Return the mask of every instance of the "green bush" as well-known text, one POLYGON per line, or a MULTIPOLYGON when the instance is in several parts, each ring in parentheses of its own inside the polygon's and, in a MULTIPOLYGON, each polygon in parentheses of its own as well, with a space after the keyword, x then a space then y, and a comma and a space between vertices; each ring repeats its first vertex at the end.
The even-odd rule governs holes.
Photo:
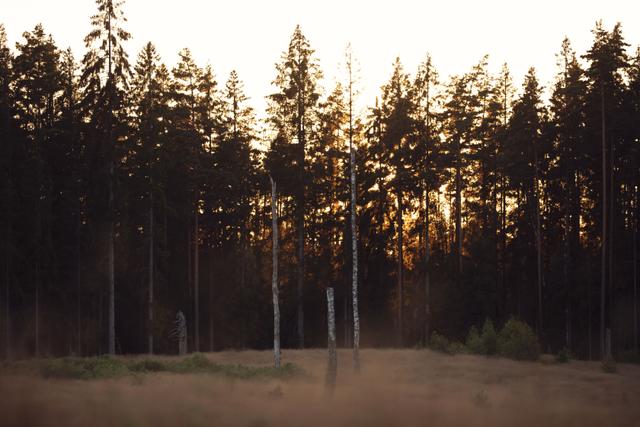
POLYGON ((486 319, 482 329, 482 334, 480 334, 475 326, 472 326, 469 331, 466 342, 466 346, 469 351, 474 354, 491 355, 495 355, 497 352, 497 347, 498 337, 492 322, 490 319, 486 319))
POLYGON ((128 373, 128 369, 125 363, 121 360, 104 356, 99 357, 85 358, 67 358, 47 360, 41 365, 40 370, 41 374, 46 378, 94 379, 111 378, 119 377, 128 373))
POLYGON ((430 347, 432 350, 444 352, 448 352, 450 343, 448 339, 436 331, 434 331, 431 336, 430 343, 430 347))
POLYGON ((514 319, 510 319, 504 326, 498 335, 497 344, 498 353, 502 356, 517 360, 538 360, 540 353, 540 344, 535 334, 527 324, 521 321, 514 319))
POLYGON ((131 363, 129 366, 129 370, 133 372, 159 372, 168 370, 168 367, 162 362, 158 360, 152 359, 144 359, 131 363))
POLYGON ((466 346, 469 352, 473 354, 483 354, 483 344, 480 336, 478 330, 474 324, 470 329, 466 341, 466 346))
POLYGON ((495 355, 497 352, 497 345, 498 339, 496 331, 491 320, 487 318, 483 326, 482 330, 482 334, 480 338, 482 343, 482 354, 488 355, 495 355))
POLYGON ((463 343, 456 341, 452 341, 449 345, 447 350, 447 354, 448 353, 452 355, 469 353, 466 347, 463 343))

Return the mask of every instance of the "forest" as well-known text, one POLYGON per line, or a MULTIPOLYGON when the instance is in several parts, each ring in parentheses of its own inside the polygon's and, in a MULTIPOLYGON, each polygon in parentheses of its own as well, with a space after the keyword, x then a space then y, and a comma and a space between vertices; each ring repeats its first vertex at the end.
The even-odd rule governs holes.
POLYGON ((83 54, 59 47, 43 25, 27 30, 12 48, 0 23, 0 353, 7 359, 50 356, 147 353, 174 354, 179 350, 171 333, 179 310, 186 318, 189 351, 212 351, 233 348, 269 349, 273 344, 272 273, 277 255, 281 338, 284 349, 326 346, 326 287, 335 288, 337 344, 353 346, 353 290, 357 287, 361 346, 366 347, 413 347, 427 345, 434 331, 462 342, 470 327, 490 319, 499 326, 514 317, 532 326, 546 353, 566 349, 581 359, 601 358, 609 330, 613 355, 638 354, 638 247, 640 164, 640 49, 626 43, 621 24, 594 23, 590 49, 576 53, 568 39, 558 41, 556 78, 546 89, 532 67, 521 82, 514 81, 506 63, 498 74, 491 74, 487 56, 462 75, 440 76, 429 54, 416 70, 405 70, 399 57, 389 65, 389 78, 375 99, 361 100, 356 52, 347 47, 341 81, 327 81, 311 42, 297 26, 276 62, 264 120, 253 110, 238 73, 217 77, 212 66, 199 64, 187 47, 179 52, 175 68, 166 67, 151 41, 132 59, 128 54, 129 34, 122 1, 98 0, 83 54), (279 251, 274 254, 272 220, 279 238, 279 251), (353 107, 357 100, 372 106, 362 113, 353 107))

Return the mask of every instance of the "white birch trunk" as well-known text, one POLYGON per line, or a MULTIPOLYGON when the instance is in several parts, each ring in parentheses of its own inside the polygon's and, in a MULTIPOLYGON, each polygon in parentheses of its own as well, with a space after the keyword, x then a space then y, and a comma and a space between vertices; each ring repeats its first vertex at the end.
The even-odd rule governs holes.
POLYGON ((350 160, 351 219, 352 266, 352 298, 353 320, 353 360, 355 372, 359 372, 360 366, 359 348, 360 344, 360 325, 358 301, 358 249, 357 245, 358 241, 356 216, 357 214, 357 196, 356 173, 356 154, 353 139, 353 76, 351 51, 349 46, 347 53, 347 64, 349 76, 349 138, 350 160))
POLYGON ((328 332, 328 367, 326 381, 327 388, 332 391, 335 386, 337 374, 337 362, 336 345, 335 322, 334 290, 334 289, 329 286, 326 290, 327 300, 327 310, 328 332))
POLYGON ((280 343, 280 318, 279 301, 278 278, 278 223, 277 200, 277 194, 276 183, 270 175, 271 187, 272 191, 271 196, 272 226, 272 295, 274 315, 274 364, 276 368, 280 368, 281 364, 280 343))

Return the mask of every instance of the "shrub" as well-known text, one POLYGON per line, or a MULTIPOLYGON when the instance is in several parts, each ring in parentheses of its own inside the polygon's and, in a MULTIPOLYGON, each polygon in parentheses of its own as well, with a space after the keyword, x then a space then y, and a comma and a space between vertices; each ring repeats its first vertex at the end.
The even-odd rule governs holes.
POLYGON ((505 325, 498 336, 497 345, 498 353, 502 356, 518 360, 537 360, 540 355, 540 344, 535 334, 527 324, 521 321, 514 319, 510 319, 505 325))
POLYGON ((478 330, 475 325, 470 328, 466 341, 466 346, 469 352, 473 354, 483 354, 482 342, 478 330))
POLYGON ((452 341, 449 345, 447 351, 447 352, 452 355, 469 353, 465 345, 460 342, 456 341, 452 341))
POLYGON ((617 371, 617 365, 615 360, 614 358, 610 356, 606 356, 602 361, 601 367, 604 372, 607 373, 616 373, 617 371))
POLYGON ((565 347, 559 351, 556 356, 556 362, 561 363, 568 363, 571 359, 571 354, 569 350, 565 347))
POLYGON ((482 334, 480 338, 482 343, 482 354, 489 355, 495 355, 497 352, 497 343, 498 339, 496 331, 491 320, 487 318, 483 326, 482 330, 482 334))
POLYGON ((88 358, 67 358, 47 360, 40 368, 41 374, 46 378, 94 379, 111 378, 122 376, 128 373, 127 365, 120 360, 105 356, 88 358))
POLYGON ((450 343, 448 339, 436 331, 434 331, 431 336, 430 343, 430 347, 432 350, 444 352, 448 352, 450 343))
POLYGON ((169 368, 165 364, 158 360, 152 359, 144 359, 131 363, 129 366, 129 370, 133 372, 158 372, 165 371, 169 368))

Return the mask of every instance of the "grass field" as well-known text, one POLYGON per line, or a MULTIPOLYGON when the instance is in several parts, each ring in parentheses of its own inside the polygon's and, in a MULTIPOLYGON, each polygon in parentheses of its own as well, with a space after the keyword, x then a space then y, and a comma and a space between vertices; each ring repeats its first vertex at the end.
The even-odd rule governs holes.
POLYGON ((285 426, 589 426, 640 426, 640 366, 619 364, 615 375, 603 372, 599 363, 573 361, 567 364, 556 364, 550 359, 546 362, 523 362, 469 355, 448 355, 427 350, 362 350, 362 373, 356 377, 352 372, 351 351, 339 350, 338 384, 333 395, 325 389, 326 352, 322 350, 284 350, 283 361, 292 363, 284 373, 273 372, 271 352, 251 351, 210 353, 182 359, 167 357, 120 357, 85 366, 79 359, 69 365, 62 361, 34 361, 6 364, 0 368, 0 426, 241 426, 252 427, 285 426))

